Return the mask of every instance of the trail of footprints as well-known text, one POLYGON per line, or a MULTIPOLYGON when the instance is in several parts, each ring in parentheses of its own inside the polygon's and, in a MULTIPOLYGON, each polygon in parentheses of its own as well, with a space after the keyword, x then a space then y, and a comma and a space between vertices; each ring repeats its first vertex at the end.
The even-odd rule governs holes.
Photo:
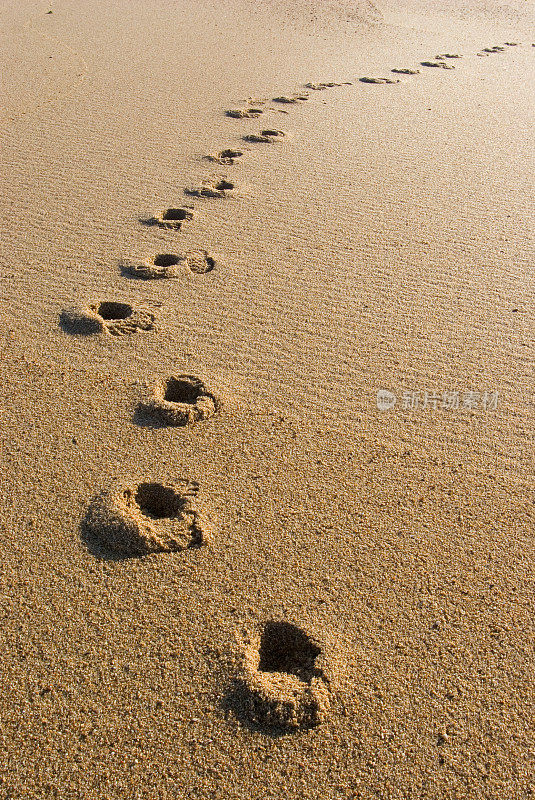
MULTIPOLYGON (((234 682, 224 701, 237 718, 260 730, 290 731, 314 727, 321 723, 329 709, 330 687, 328 664, 320 644, 300 628, 284 620, 270 620, 254 632, 244 633, 234 682)), ((82 535, 90 550, 101 557, 126 558, 193 550, 208 543, 214 529, 214 523, 201 496, 199 484, 182 478, 170 483, 145 478, 131 484, 117 482, 97 495, 90 503, 82 528, 82 535)), ((189 426, 209 419, 222 411, 221 398, 197 376, 174 374, 142 390, 135 413, 137 421, 144 420, 154 426, 189 426)), ((121 336, 154 329, 158 304, 103 300, 63 309, 59 322, 66 332, 79 335, 107 334, 121 336)), ((141 261, 122 261, 120 267, 123 277, 144 280, 178 279, 189 272, 198 275, 208 274, 218 266, 214 258, 202 248, 184 253, 159 253, 141 261)), ((271 101, 248 101, 243 107, 226 110, 225 115, 232 120, 254 120, 268 113, 290 113, 284 108, 309 101, 309 91, 317 92, 342 86, 354 86, 352 82, 310 82, 304 86, 305 91, 273 97, 271 101)), ((194 219, 194 206, 176 204, 139 220, 141 224, 176 232, 194 219)), ((235 182, 227 175, 214 175, 184 189, 184 196, 201 199, 225 199, 236 189, 235 182)), ((419 76, 422 68, 451 70, 462 55, 455 53, 442 53, 413 67, 393 67, 390 74, 396 76, 419 76)), ((241 140, 249 144, 274 144, 283 140, 285 132, 274 126, 242 134, 241 140)), ((231 166, 246 154, 243 150, 228 147, 202 158, 218 165, 231 166)), ((358 83, 377 85, 401 83, 401 77, 361 76, 358 83)), ((507 42, 482 49, 476 56, 484 57, 502 53, 520 43, 507 42)))

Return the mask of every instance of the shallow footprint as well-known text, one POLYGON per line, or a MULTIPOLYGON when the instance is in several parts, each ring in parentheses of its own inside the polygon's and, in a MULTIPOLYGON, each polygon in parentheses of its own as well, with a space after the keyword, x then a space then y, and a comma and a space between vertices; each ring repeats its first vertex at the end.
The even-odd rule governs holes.
POLYGON ((180 255, 167 253, 165 254, 159 254, 142 262, 132 262, 126 261, 121 263, 121 270, 122 274, 132 277, 147 280, 168 279, 177 278, 181 272, 181 268, 185 263, 185 257, 180 255))
POLYGON ((89 545, 99 544, 105 551, 124 557, 142 556, 158 552, 176 552, 205 544, 207 523, 197 506, 198 484, 181 478, 173 483, 161 483, 148 480, 132 485, 117 482, 94 498, 90 504, 83 525, 83 535, 89 545))
POLYGON ((383 77, 369 77, 365 76, 358 79, 360 82, 368 84, 393 84, 400 83, 400 79, 395 79, 383 77))
POLYGON ((227 148, 215 154, 209 154, 203 157, 204 159, 215 163, 232 165, 236 159, 242 156, 244 152, 237 150, 227 148))
POLYGON ((444 69, 448 69, 450 70, 455 69, 454 65, 447 63, 443 61, 421 61, 421 65, 425 67, 431 67, 444 69))
POLYGON ((116 336, 135 333, 139 330, 149 330, 154 327, 155 313, 146 307, 131 303, 112 301, 103 301, 86 306, 73 306, 62 311, 60 315, 60 325, 66 332, 74 334, 87 335, 107 332, 116 336))
POLYGON ((271 129, 263 129, 260 134, 249 134, 244 136, 242 140, 252 143, 273 143, 276 139, 280 139, 285 136, 284 132, 279 130, 271 129))
POLYGON ((191 272, 198 274, 205 274, 212 271, 216 266, 216 262, 214 258, 208 254, 207 250, 191 250, 186 253, 185 260, 186 265, 191 272))
POLYGON ((283 95, 273 98, 273 102, 284 104, 295 104, 309 99, 308 94, 296 94, 292 95, 283 95))
POLYGON ((393 68, 390 72, 397 74, 411 75, 415 75, 420 74, 420 70, 416 69, 404 68, 393 68))
POLYGON ((321 91, 325 90, 329 88, 339 87, 343 85, 352 85, 351 83, 347 82, 343 84, 334 82, 327 82, 311 83, 312 82, 305 84, 305 88, 307 88, 316 91, 321 91))
POLYGON ((180 207, 178 208, 168 208, 157 215, 139 219, 144 224, 150 226, 155 226, 166 229, 180 230, 183 222, 193 219, 193 212, 192 207, 180 207))
POLYGON ((237 109, 231 109, 226 111, 225 114, 227 117, 239 119, 248 118, 253 118, 257 117, 263 113, 263 109, 254 107, 253 108, 237 109))
POLYGON ((437 60, 450 59, 458 59, 462 58, 462 55, 458 54, 444 53, 445 54, 440 54, 435 56, 436 61, 437 60))
POLYGON ((216 397, 199 378, 189 375, 178 375, 169 377, 163 381, 158 382, 152 391, 147 391, 140 401, 137 408, 138 414, 152 418, 165 425, 176 426, 190 425, 198 421, 207 419, 215 414, 220 408, 220 404, 216 397))
POLYGON ((237 715, 262 729, 290 731, 315 727, 322 722, 329 707, 329 682, 324 671, 324 662, 320 645, 298 627, 285 621, 270 621, 265 624, 262 630, 247 640, 241 666, 230 701, 237 715))
POLYGON ((211 179, 205 180, 198 186, 186 187, 184 191, 186 195, 204 198, 221 198, 225 197, 227 192, 235 189, 235 184, 227 179, 226 177, 219 177, 211 179))

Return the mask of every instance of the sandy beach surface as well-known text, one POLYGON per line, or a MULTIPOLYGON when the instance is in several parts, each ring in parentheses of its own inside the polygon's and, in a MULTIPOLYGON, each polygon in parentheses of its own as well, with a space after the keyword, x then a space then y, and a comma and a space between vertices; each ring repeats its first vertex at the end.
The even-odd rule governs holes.
POLYGON ((82 800, 527 800, 535 795, 534 592, 534 154, 535 4, 524 0, 358 0, 93 0, 4 0, 1 15, 0 181, 1 484, 0 799, 82 800))

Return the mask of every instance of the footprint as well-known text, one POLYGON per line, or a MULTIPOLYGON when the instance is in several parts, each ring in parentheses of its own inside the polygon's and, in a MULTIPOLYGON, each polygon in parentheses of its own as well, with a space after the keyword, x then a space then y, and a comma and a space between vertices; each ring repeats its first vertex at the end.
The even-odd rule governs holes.
POLYGON ((444 54, 440 54, 435 56, 436 61, 437 60, 450 59, 458 59, 463 57, 459 54, 455 54, 445 53, 444 54))
POLYGON ((234 163, 235 159, 242 156, 244 152, 237 150, 229 149, 225 149, 215 154, 209 154, 203 157, 207 160, 215 163, 224 164, 228 164, 230 165, 234 163))
POLYGON ((505 42, 504 44, 507 46, 511 47, 515 46, 519 46, 521 44, 517 42, 505 42))
POLYGON ((257 117, 263 113, 263 109, 259 108, 248 108, 244 109, 232 109, 225 112, 226 116, 229 117, 238 119, 247 118, 253 118, 257 117))
POLYGON ((188 187, 184 189, 185 194, 192 196, 207 198, 221 198, 225 197, 227 192, 232 190, 235 188, 235 184, 224 177, 217 177, 219 178, 208 179, 203 181, 200 186, 196 186, 188 187))
POLYGON ((454 65, 447 63, 443 61, 422 61, 420 65, 427 67, 432 67, 446 69, 455 69, 454 65))
POLYGON ((273 102, 284 104, 295 104, 301 101, 305 101, 309 99, 308 94, 296 94, 292 95, 283 95, 273 98, 273 102))
POLYGON ((324 90, 328 88, 339 87, 343 85, 352 85, 351 83, 347 82, 343 84, 334 82, 321 82, 317 83, 309 83, 305 84, 305 88, 307 88, 316 91, 320 91, 324 90))
POLYGON ((137 413, 148 416, 166 425, 175 426, 183 426, 207 419, 215 414, 220 409, 220 404, 213 393, 209 391, 205 385, 199 378, 188 375, 170 376, 164 381, 157 384, 152 393, 147 393, 140 401, 137 408, 137 413))
POLYGON ((157 226, 164 229, 180 230, 183 222, 193 219, 193 212, 191 207, 181 207, 179 208, 169 208, 165 210, 159 215, 139 219, 144 224, 150 226, 157 226))
POLYGON ((186 255, 172 254, 159 254, 140 263, 136 262, 122 262, 120 266, 123 275, 148 280, 178 278, 184 267, 195 273, 202 274, 212 271, 216 264, 215 259, 204 250, 187 251, 186 255))
POLYGON ((62 310, 60 317, 60 325, 66 332, 85 335, 107 332, 113 335, 119 335, 132 334, 139 330, 149 330, 154 328, 155 314, 146 307, 123 302, 109 301, 104 301, 86 306, 75 306, 62 310))
POLYGON ((271 129, 262 130, 260 134, 249 134, 243 137, 244 141, 255 143, 273 143, 277 138, 281 139, 285 135, 283 131, 271 129))
POLYGON ((505 47, 496 45, 492 47, 484 48, 477 55, 483 54, 487 54, 488 55, 493 53, 497 53, 505 51, 505 47))
POLYGON ((216 262, 214 258, 208 254, 207 250, 193 250, 187 252, 185 258, 186 264, 190 271, 199 274, 205 274, 212 271, 216 267, 216 262))
POLYGON ((321 723, 329 707, 329 682, 323 670, 322 648, 302 630, 296 626, 284 621, 271 621, 266 623, 261 632, 247 641, 241 667, 230 700, 237 714, 260 728, 292 731, 314 727, 321 723))
POLYGON ((155 279, 164 279, 177 278, 181 272, 180 267, 184 265, 185 261, 185 257, 180 255, 170 254, 159 254, 140 263, 132 262, 124 262, 120 265, 122 274, 132 277, 148 280, 155 279))
POLYGON ((198 483, 180 479, 172 484, 144 481, 134 486, 117 483, 93 499, 89 506, 83 525, 83 537, 89 545, 99 544, 106 552, 124 557, 143 556, 151 553, 180 551, 203 545, 206 539, 207 520, 199 510, 197 505, 198 483))
POLYGON ((365 76, 365 77, 358 78, 360 82, 370 84, 393 84, 400 83, 400 79, 394 79, 382 77, 375 78, 373 77, 369 77, 365 76))
POLYGON ((395 68, 391 70, 392 73, 409 75, 413 75, 420 74, 420 71, 416 69, 404 68, 395 68))

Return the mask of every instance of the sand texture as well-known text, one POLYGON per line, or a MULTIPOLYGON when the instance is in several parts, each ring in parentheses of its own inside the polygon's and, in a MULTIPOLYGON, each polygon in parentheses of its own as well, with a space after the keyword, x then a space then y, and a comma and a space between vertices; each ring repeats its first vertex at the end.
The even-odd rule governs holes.
POLYGON ((534 478, 534 155, 535 3, 525 0, 264 0, 5 1, 2 7, 0 314, 1 354, 0 800, 530 800, 535 794, 534 478))

